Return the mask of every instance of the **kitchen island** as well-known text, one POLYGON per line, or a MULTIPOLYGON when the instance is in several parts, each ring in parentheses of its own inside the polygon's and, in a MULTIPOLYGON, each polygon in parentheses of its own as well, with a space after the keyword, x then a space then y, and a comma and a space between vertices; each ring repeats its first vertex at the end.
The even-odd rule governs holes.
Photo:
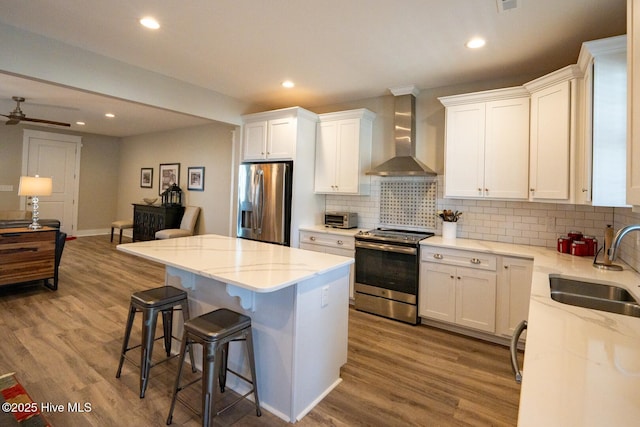
MULTIPOLYGON (((340 368, 347 362, 347 353, 349 272, 353 259, 344 257, 217 235, 201 235, 190 237, 123 244, 117 246, 120 251, 164 264, 166 268, 165 284, 184 289, 188 292, 191 316, 200 315, 218 308, 227 308, 249 315, 252 319, 259 397, 263 408, 289 422, 301 419, 340 382, 340 368)), ((228 367, 250 377, 243 347, 231 345, 228 367)), ((243 395, 249 388, 231 372, 227 379, 227 386, 243 395)), ((200 368, 201 354, 196 347, 196 364, 200 368)))

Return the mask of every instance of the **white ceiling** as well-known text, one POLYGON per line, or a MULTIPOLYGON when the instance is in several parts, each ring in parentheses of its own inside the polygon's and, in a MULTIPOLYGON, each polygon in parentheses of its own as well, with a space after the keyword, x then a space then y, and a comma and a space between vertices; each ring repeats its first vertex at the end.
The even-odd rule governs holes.
MULTIPOLYGON (((308 108, 385 95, 389 87, 413 84, 422 89, 519 76, 545 73, 576 62, 581 42, 626 33, 626 0, 517 0, 517 8, 499 14, 496 0, 190 0, 186 1, 128 0, 42 0, 6 1, 2 5, 0 22, 239 99, 257 110, 299 105, 308 108), (161 29, 154 32, 140 26, 137 19, 150 14, 160 21, 161 29), (470 51, 463 45, 472 35, 487 38, 486 48, 470 51), (296 82, 295 89, 285 90, 279 85, 286 78, 296 82)), ((193 125, 208 121, 8 75, 0 75, 0 113, 7 114, 15 107, 10 96, 17 95, 27 98, 22 110, 30 117, 75 122, 79 116, 88 123, 82 131, 122 136, 193 125), (109 122, 102 117, 108 108, 114 110, 119 118, 109 122), (122 117, 133 119, 126 124, 122 117)))

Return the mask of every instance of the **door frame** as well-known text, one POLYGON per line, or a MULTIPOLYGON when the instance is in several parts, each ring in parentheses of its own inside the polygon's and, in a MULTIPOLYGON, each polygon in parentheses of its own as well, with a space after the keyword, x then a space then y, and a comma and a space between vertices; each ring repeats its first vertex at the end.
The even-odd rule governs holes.
MULTIPOLYGON (((80 164, 82 141, 82 136, 50 132, 28 129, 23 129, 23 142, 22 161, 21 176, 27 175, 30 145, 30 138, 47 139, 76 145, 75 146, 74 181, 71 232, 75 234, 77 229, 79 190, 80 168, 80 164)), ((20 205, 26 207, 26 196, 21 196, 20 201, 20 205)))

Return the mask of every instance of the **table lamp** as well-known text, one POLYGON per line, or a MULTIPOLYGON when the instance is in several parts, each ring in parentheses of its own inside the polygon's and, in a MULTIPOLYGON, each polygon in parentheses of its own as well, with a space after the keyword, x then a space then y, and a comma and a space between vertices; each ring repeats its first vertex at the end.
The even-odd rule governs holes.
POLYGON ((18 193, 19 196, 31 196, 33 209, 32 216, 32 222, 28 228, 33 229, 39 229, 43 227, 38 223, 39 217, 39 196, 50 196, 52 193, 52 178, 36 176, 35 177, 25 176, 21 176, 20 179, 18 193))

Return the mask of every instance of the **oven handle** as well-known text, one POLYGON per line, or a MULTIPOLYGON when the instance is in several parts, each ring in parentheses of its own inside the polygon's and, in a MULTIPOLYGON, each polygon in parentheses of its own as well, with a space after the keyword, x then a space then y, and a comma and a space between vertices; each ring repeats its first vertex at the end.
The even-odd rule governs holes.
POLYGON ((381 243, 375 243, 359 241, 355 241, 355 247, 358 248, 377 250, 389 252, 393 252, 412 255, 417 255, 417 248, 413 247, 400 246, 381 243))

